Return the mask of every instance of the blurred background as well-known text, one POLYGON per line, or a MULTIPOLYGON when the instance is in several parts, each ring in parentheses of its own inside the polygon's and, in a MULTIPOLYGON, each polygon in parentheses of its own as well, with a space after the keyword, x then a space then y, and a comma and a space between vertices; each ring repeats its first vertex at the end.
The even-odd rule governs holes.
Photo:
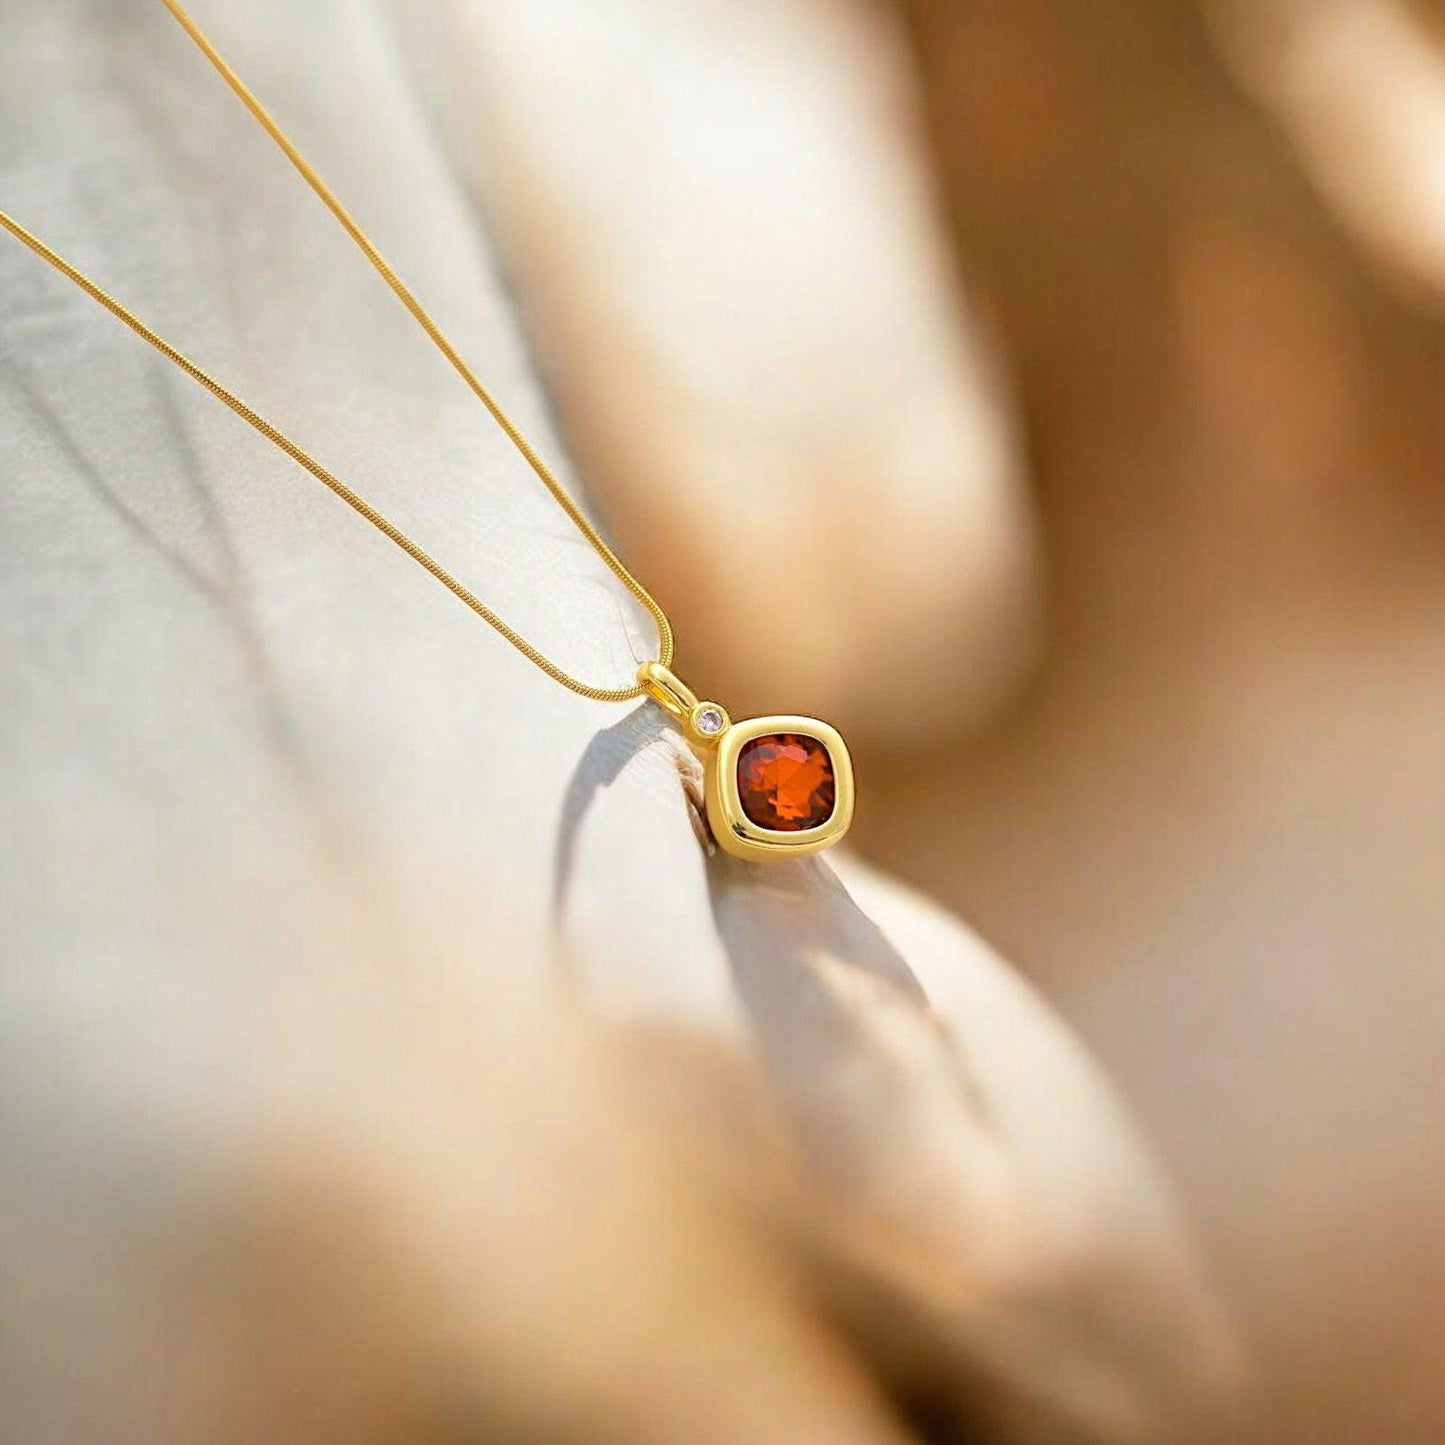
POLYGON ((777 676, 851 735, 867 785, 858 846, 953 906, 1039 984, 1102 1058, 1166 1159, 1249 1342, 1261 1440, 1427 1443, 1445 1438, 1445 348, 1445 7, 1425 0, 919 0, 900 5, 761 2, 727 7, 477 7, 498 71, 485 87, 504 162, 485 184, 584 474, 678 620, 691 673, 739 707, 777 701, 777 676), (625 404, 605 371, 620 336, 647 379, 625 404), (767 602, 753 614, 734 586, 744 567, 767 569, 767 602), (559 160, 599 128, 627 159, 559 160))
POLYGON ((931 130, 958 250, 988 293, 1017 380, 1049 600, 1041 666, 980 731, 919 758, 892 754, 865 846, 938 891, 1031 971, 1102 1055, 1166 1155, 1255 1346, 1272 1439, 1425 1442, 1445 1435, 1445 873, 1445 307, 1445 9, 1389 3, 923 4, 914 17, 931 130))
MULTIPOLYGON (((795 709, 828 718, 849 738, 860 775, 856 849, 975 927, 1078 1030, 1161 1155, 1229 1310, 1240 1324, 1250 1445, 1438 1445, 1445 1439, 1445 0, 386 0, 195 9, 422 284, 526 397, 530 362, 506 330, 514 305, 578 478, 683 640, 678 671, 737 715, 795 709)), ((758 1127, 706 1209, 598 1082, 592 1039, 533 1025, 483 969, 477 939, 535 977, 549 957, 559 758, 591 754, 595 717, 476 644, 407 573, 370 572, 332 514, 211 433, 205 466, 165 441, 242 526, 218 595, 239 627, 249 667, 270 647, 302 757, 321 758, 348 845, 372 868, 313 948, 324 986, 296 984, 311 925, 286 911, 312 882, 315 847, 232 765, 228 727, 264 690, 245 666, 215 675, 171 666, 181 628, 132 580, 95 601, 93 560, 127 556, 95 523, 98 541, 72 527, 66 468, 98 476, 131 544, 178 530, 184 560, 204 485, 175 503, 158 484, 147 430, 171 402, 125 338, 28 269, 13 311, 1 440, 29 491, 6 523, 29 549, 6 674, 31 760, 11 769, 16 817, 39 820, 11 854, 16 915, 39 920, 15 992, 61 1000, 38 1044, 17 1006, 13 1074, 38 1096, 114 1028, 118 1059, 173 1036, 195 1054, 158 1092, 180 1114, 236 1082, 192 1017, 217 1027, 276 1102, 314 1067, 359 1167, 283 1150, 261 1176, 262 1242, 186 1259, 167 1286, 187 1307, 222 1300, 216 1353, 236 1366, 216 1414, 240 1439, 703 1439, 814 1442, 781 1409, 800 1379, 869 1412, 832 1329, 781 1330, 805 1292, 777 1261, 792 1250, 813 1265, 846 1189, 813 1195, 792 1174, 794 1143, 758 1127), (415 1429, 413 1351, 462 1378, 471 1333, 531 1414, 415 1429), (237 997, 317 993, 271 1060, 237 997), (135 395, 111 412, 71 400, 75 375, 128 378, 135 395), (97 718, 72 748, 67 689, 78 658, 97 718), (426 928, 373 927, 372 894, 408 898, 426 928), (477 898, 493 882, 524 921, 514 947, 477 898), (454 947, 436 921, 451 887, 472 911, 454 947), (52 940, 79 929, 77 983, 52 966, 52 940), (186 923, 116 881, 125 858, 186 923), (593 1401, 621 1392, 629 1412, 594 1436, 593 1401), (499 843, 473 799, 526 825, 499 843)), ((683 822, 676 760, 619 723, 591 837, 589 941, 627 956, 615 978, 665 1009, 725 1012, 752 948, 753 988, 773 982, 796 922, 803 954, 795 1022, 821 1023, 833 1055, 778 1029, 769 1060, 841 1135, 864 1213, 883 1200, 909 1287, 931 1309, 934 1259, 1006 1259, 1000 1298, 1056 1268, 1029 1358, 1050 1393, 1103 1402, 1098 1434, 1023 1427, 1003 1440, 1140 1439, 1109 1370, 1055 1378, 1051 1336, 1210 1341, 1172 1238, 1144 1242, 1138 1307, 1088 1252, 1137 1216, 1115 1205, 1134 1188, 1161 1216, 1109 1105, 1090 1096, 1049 1135, 1041 1104, 1084 1098, 1086 1065, 1023 1008, 998 1028, 991 1075, 1048 1167, 1031 1176, 998 1147, 938 1020, 976 1005, 982 1031, 1004 972, 907 899, 705 877, 683 822), (1010 1189, 1059 1177, 1057 1258, 1010 1257, 1037 1244, 1010 1189), (1000 1230, 972 1252, 967 1199, 1000 1230), (674 864, 673 912, 644 913, 674 864), (906 965, 878 930, 894 926, 917 946, 906 965)), ((373 284, 155 5, 0 0, 5 101, 27 124, 1 158, 141 300, 175 305, 267 403, 292 403, 341 461, 426 478, 427 500, 483 556, 496 518, 518 525, 516 553, 484 572, 505 604, 561 630, 601 595, 582 570, 542 597, 531 566, 572 560, 551 512, 525 512, 500 466, 478 466, 403 318, 377 322, 354 298, 373 284)), ((134 1347, 114 1368, 131 1388, 163 1395, 207 1351, 183 1310, 138 1329, 134 1302, 168 1297, 125 1276, 93 1311, 102 1274, 148 1267, 133 1233, 104 1250, 48 1208, 0 1220, 29 1242, 5 1260, 58 1265, 65 1305, 47 1343, 42 1293, 6 1299, 57 1372, 40 1383, 64 1403, 91 1324, 134 1347)), ((190 1245, 162 1188, 127 1153, 99 1065, 100 1114, 80 1112, 75 1158, 103 1168, 113 1152, 123 1217, 158 1206, 157 1257, 190 1245)), ((756 1100, 752 1040, 676 1132, 727 1137, 756 1100)), ((846 1349, 904 1359, 886 1311, 845 1269, 829 1305, 855 1322, 846 1349)), ((0 1114, 31 1156, 71 1167, 27 1102, 0 1114)), ((671 1107, 688 1068, 664 1059, 639 1092, 671 1107)), ((963 1341, 964 1366, 993 1365, 988 1320, 963 1341)), ((599 659, 617 628, 575 625, 599 659)))

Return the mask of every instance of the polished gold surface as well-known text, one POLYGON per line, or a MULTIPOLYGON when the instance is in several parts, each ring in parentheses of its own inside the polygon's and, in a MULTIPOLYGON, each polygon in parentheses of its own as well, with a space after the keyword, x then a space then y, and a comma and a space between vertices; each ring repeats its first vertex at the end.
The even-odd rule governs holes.
POLYGON ((810 855, 837 843, 848 831, 854 811, 854 781, 850 755, 838 730, 817 719, 800 715, 772 715, 733 722, 720 704, 698 699, 694 691, 663 664, 648 662, 640 665, 637 675, 641 689, 682 724, 684 734, 704 764, 706 812, 715 841, 727 853, 752 862, 810 855), (796 832, 784 832, 761 828, 745 815, 737 784, 737 763, 742 748, 752 739, 772 733, 799 733, 815 738, 828 750, 833 767, 836 793, 833 814, 818 827, 796 832))
POLYGON ((696 694, 664 663, 648 661, 640 665, 637 671, 638 690, 647 695, 672 716, 680 720, 688 718, 699 704, 696 694))
POLYGON ((726 710, 720 704, 707 700, 699 700, 695 693, 665 665, 657 662, 645 662, 638 668, 637 677, 643 691, 682 724, 684 733, 690 743, 701 752, 714 748, 731 725, 731 720, 726 710))
POLYGON ((839 842, 851 826, 856 796, 850 753, 838 731, 820 720, 801 715, 772 715, 743 720, 729 726, 705 759, 705 792, 708 823, 719 846, 731 855, 749 861, 767 861, 811 855, 839 842), (834 809, 829 818, 817 827, 797 832, 780 832, 759 827, 745 814, 737 785, 737 765, 741 749, 754 738, 775 733, 794 733, 813 737, 827 749, 832 763, 836 790, 834 809))
POLYGON ((642 663, 631 685, 603 688, 574 677, 519 634, 440 563, 280 429, 141 320, 134 312, 2 209, 0 226, 77 286, 315 478, 407 554, 543 672, 573 692, 596 701, 621 702, 647 696, 680 722, 685 736, 705 761, 707 817, 720 847, 735 856, 753 861, 814 853, 838 841, 850 827, 853 810, 853 777, 847 749, 836 730, 815 719, 799 716, 763 717, 734 724, 721 705, 701 699, 669 669, 674 649, 673 631, 663 609, 623 564, 347 210, 177 0, 163 0, 171 13, 360 249, 368 261, 497 422, 556 501, 610 569, 653 617, 658 633, 659 659, 642 663), (827 748, 834 766, 836 798, 833 814, 818 827, 794 834, 759 828, 744 813, 735 780, 738 750, 750 740, 765 733, 793 731, 814 736, 827 748))

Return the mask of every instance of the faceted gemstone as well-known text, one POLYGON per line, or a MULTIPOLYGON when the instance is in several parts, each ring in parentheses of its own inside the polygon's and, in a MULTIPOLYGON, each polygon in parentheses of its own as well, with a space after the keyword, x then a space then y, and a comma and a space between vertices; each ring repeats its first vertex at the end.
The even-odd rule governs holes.
POLYGON ((696 725, 699 731, 708 735, 713 735, 722 731, 726 720, 722 712, 718 707, 708 706, 699 711, 696 718, 696 725))
POLYGON ((739 753, 737 765, 738 790, 744 814, 758 827, 775 831, 805 831, 825 823, 834 811, 836 792, 832 759, 823 744, 811 736, 786 733, 762 735, 745 743, 739 753))

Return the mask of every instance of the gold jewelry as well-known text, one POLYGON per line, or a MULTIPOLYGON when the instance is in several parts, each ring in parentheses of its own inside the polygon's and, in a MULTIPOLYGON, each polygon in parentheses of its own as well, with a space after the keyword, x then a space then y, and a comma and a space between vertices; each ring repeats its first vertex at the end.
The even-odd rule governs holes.
POLYGON ((2 209, 0 225, 263 435, 400 548, 547 675, 576 694, 603 703, 650 697, 682 723, 684 735, 704 759, 708 819, 719 844, 734 856, 755 860, 812 853, 837 841, 850 826, 853 808, 853 776, 847 749, 836 730, 815 719, 793 715, 756 718, 733 724, 719 704, 701 702, 671 671, 675 637, 663 608, 629 571, 321 177, 176 0, 162 2, 355 243, 366 258, 487 410, 596 553, 653 618, 658 634, 659 660, 642 664, 632 685, 601 688, 576 678, 526 640, 436 560, 298 444, 147 325, 128 308, 2 209))

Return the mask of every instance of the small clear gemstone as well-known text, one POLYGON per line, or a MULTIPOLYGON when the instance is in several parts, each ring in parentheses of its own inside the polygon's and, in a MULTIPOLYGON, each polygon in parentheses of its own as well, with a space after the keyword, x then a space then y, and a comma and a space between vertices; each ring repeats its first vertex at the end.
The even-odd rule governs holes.
POLYGON ((720 709, 713 707, 705 707, 698 712, 696 719, 696 725, 699 731, 709 736, 718 733, 724 728, 724 717, 720 709))

